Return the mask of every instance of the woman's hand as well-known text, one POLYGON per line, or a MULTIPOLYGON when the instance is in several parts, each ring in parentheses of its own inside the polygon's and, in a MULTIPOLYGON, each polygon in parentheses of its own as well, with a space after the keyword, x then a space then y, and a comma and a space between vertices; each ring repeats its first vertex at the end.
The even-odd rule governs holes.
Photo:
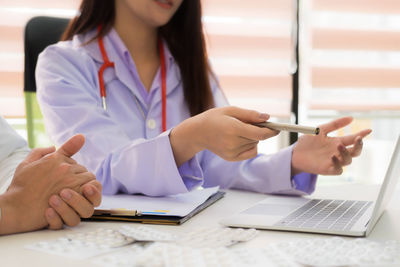
POLYGON ((211 109, 191 118, 187 119, 172 130, 170 135, 170 139, 177 165, 179 166, 191 158, 197 153, 205 149, 207 149, 225 159, 231 161, 238 161, 248 159, 257 155, 257 146, 258 142, 277 135, 280 132, 266 128, 260 128, 251 124, 267 121, 269 115, 260 113, 256 111, 238 108, 239 107, 225 107, 211 109))
POLYGON ((372 129, 365 129, 355 134, 341 137, 330 137, 326 134, 344 127, 352 122, 353 118, 351 117, 344 117, 320 126, 320 134, 315 136, 311 135, 304 135, 300 137, 293 150, 292 161, 292 175, 293 175, 303 172, 326 175, 340 175, 343 171, 343 166, 349 165, 352 161, 352 158, 360 155, 363 146, 362 139, 366 136, 371 133, 372 129))

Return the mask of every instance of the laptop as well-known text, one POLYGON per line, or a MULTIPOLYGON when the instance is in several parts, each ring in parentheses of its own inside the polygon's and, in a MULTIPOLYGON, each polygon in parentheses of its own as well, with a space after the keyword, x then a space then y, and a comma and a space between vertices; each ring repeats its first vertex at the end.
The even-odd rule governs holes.
POLYGON ((272 196, 237 214, 222 220, 221 223, 226 226, 288 231, 307 232, 351 236, 368 236, 385 209, 395 189, 400 176, 400 136, 399 136, 384 180, 382 184, 376 201, 339 200, 333 199, 313 199, 301 197, 279 196, 272 196))

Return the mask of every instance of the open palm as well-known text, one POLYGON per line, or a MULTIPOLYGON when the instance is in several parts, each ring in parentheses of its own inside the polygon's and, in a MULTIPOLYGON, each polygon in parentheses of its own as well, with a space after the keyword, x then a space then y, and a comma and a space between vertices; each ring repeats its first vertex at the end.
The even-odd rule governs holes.
POLYGON ((343 166, 349 165, 352 161, 352 158, 360 155, 362 148, 362 138, 371 133, 371 129, 365 129, 355 134, 339 137, 331 137, 326 134, 344 127, 349 124, 350 124, 353 119, 352 117, 344 117, 320 126, 320 134, 315 136, 311 135, 304 135, 300 137, 293 150, 292 161, 292 173, 295 174, 302 172, 327 175, 334 175, 341 174, 343 170, 343 166))

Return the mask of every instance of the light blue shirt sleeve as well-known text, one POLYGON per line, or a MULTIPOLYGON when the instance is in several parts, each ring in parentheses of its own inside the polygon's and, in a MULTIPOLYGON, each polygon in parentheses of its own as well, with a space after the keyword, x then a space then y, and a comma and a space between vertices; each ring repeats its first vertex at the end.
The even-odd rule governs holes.
POLYGON ((0 194, 4 193, 8 187, 13 177, 16 168, 21 162, 29 153, 29 149, 26 142, 5 120, 5 119, 0 116, 0 194))
POLYGON ((7 157, 17 149, 22 148, 26 148, 27 144, 25 140, 20 136, 18 134, 6 121, 3 117, 0 116, 0 161, 5 159, 7 157))

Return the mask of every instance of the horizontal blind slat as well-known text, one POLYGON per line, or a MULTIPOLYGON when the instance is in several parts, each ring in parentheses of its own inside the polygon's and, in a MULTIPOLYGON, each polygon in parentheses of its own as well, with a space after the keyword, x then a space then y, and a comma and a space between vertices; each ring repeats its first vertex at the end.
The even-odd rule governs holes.
POLYGON ((228 98, 252 98, 256 97, 265 98, 271 98, 286 99, 291 100, 292 94, 292 80, 289 75, 285 77, 284 76, 278 77, 271 76, 251 77, 251 78, 240 76, 225 76, 221 75, 223 76, 219 76, 219 80, 221 87, 225 93, 228 98))
POLYGON ((396 111, 400 110, 400 104, 393 103, 387 104, 389 103, 375 103, 371 102, 367 103, 361 103, 354 101, 348 103, 340 102, 329 102, 317 101, 319 102, 310 101, 308 108, 312 110, 331 110, 357 112, 383 111, 396 111))
POLYGON ((21 72, 0 72, 0 98, 5 97, 23 97, 23 73, 21 72))
POLYGON ((235 17, 235 16, 251 18, 278 18, 288 20, 292 19, 293 0, 252 0, 244 2, 241 0, 202 0, 203 14, 208 15, 217 16, 221 16, 222 13, 224 16, 235 17))
POLYGON ((258 111, 267 113, 273 117, 284 118, 289 118, 291 113, 290 114, 291 101, 285 100, 281 100, 266 98, 255 97, 255 98, 242 99, 240 98, 228 98, 230 104, 236 106, 248 109, 258 110, 258 111))
POLYGON ((24 117, 25 115, 25 105, 24 98, 22 97, 0 97, 0 115, 6 117, 24 117))
POLYGON ((19 41, 23 38, 23 34, 24 32, 23 27, 19 26, 7 25, 0 25, 0 31, 1 33, 0 38, 0 42, 9 41, 19 41))
POLYGON ((400 1, 396 0, 312 0, 312 8, 315 10, 324 10, 344 12, 367 13, 395 14, 400 14, 400 1))
POLYGON ((354 50, 383 50, 400 51, 400 32, 366 31, 344 30, 340 30, 319 28, 312 30, 313 39, 312 44, 313 49, 331 49, 354 50))
POLYGON ((348 87, 357 88, 400 88, 400 69, 383 69, 361 68, 356 69, 350 68, 340 68, 318 67, 312 67, 312 86, 320 88, 350 88, 348 87))
POLYGON ((2 0, 1 4, 2 3, 1 7, 17 7, 22 8, 25 10, 32 8, 39 9, 55 9, 53 8, 62 9, 77 9, 81 1, 81 0, 56 1, 52 0, 37 0, 33 1, 29 0, 2 0))
POLYGON ((273 58, 280 58, 290 60, 291 50, 291 39, 283 37, 257 37, 231 36, 209 35, 207 39, 209 54, 213 56, 227 56, 232 57, 236 56, 240 57, 249 56, 267 56, 273 58))

